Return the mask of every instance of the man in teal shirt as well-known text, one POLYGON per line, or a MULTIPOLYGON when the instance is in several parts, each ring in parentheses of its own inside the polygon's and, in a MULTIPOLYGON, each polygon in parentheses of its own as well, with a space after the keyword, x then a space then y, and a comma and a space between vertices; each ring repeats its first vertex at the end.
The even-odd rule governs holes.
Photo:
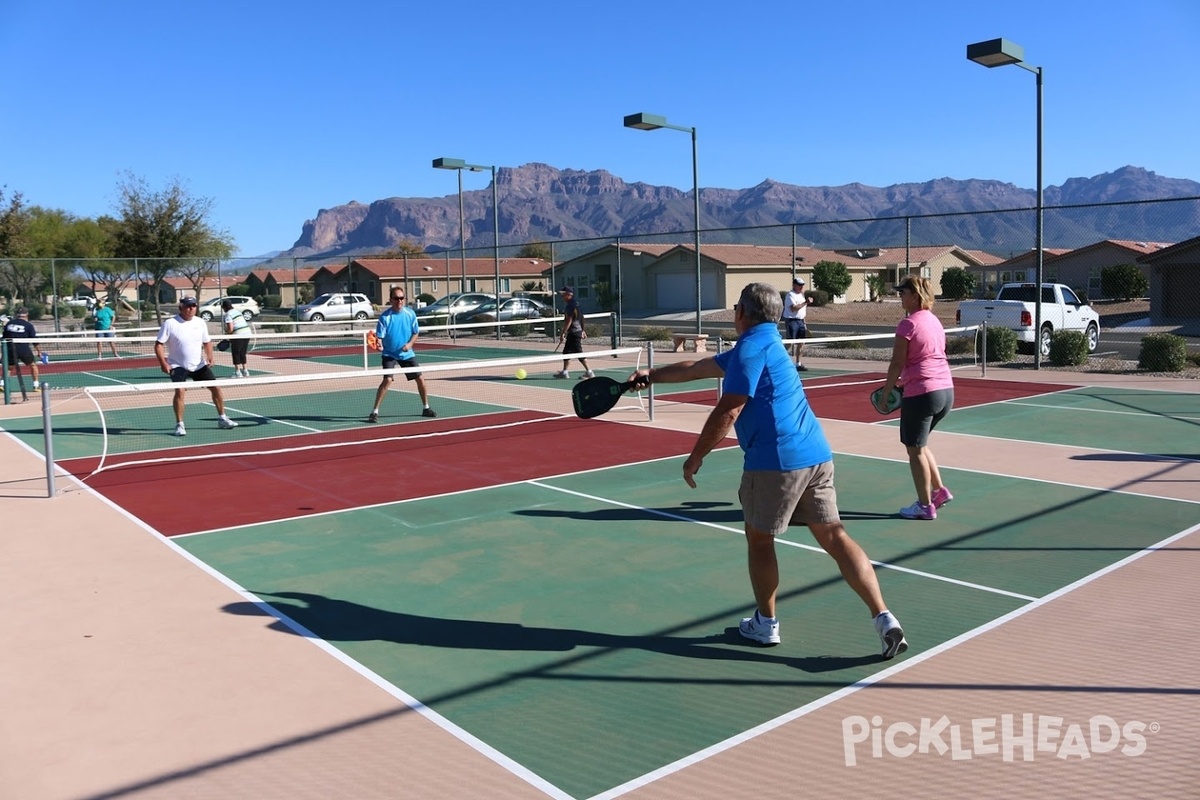
MULTIPOLYGON (((389 296, 389 307, 379 316, 375 332, 381 344, 383 369, 388 370, 398 367, 419 367, 413 348, 419 335, 419 326, 415 313, 405 306, 405 293, 403 287, 392 287, 389 296)), ((422 415, 426 417, 436 417, 436 413, 429 407, 425 382, 418 369, 405 373, 409 381, 415 381, 423 407, 422 415)), ((374 407, 368 417, 368 422, 378 422, 380 406, 396 375, 388 372, 383 378, 378 388, 374 407)))
POLYGON ((652 383, 678 383, 723 376, 723 390, 683 467, 683 479, 693 489, 704 458, 734 429, 745 458, 739 497, 743 509, 750 579, 757 606, 753 615, 740 621, 739 634, 767 647, 781 642, 775 610, 779 576, 774 539, 792 525, 807 525, 815 539, 837 563, 843 577, 868 607, 882 645, 882 657, 889 660, 909 647, 899 622, 887 609, 870 559, 844 528, 837 507, 831 449, 805 395, 804 390, 777 328, 782 310, 781 293, 768 283, 751 283, 744 288, 735 309, 735 327, 740 339, 732 350, 698 361, 683 361, 650 370, 638 370, 630 376, 640 389, 652 383))
POLYGON ((121 358, 115 347, 113 327, 116 315, 114 310, 107 303, 104 297, 98 301, 98 306, 94 314, 94 324, 97 340, 97 358, 102 359, 102 350, 101 339, 108 338, 111 353, 114 358, 121 358))

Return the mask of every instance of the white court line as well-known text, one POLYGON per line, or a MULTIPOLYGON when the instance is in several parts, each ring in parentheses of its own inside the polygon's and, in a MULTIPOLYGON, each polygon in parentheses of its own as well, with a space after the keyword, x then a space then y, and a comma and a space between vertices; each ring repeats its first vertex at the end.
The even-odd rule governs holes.
POLYGON ((639 788, 717 755, 840 700, 860 690, 898 674, 934 657, 957 647, 1012 620, 1031 612, 1149 554, 1166 547, 1176 541, 1200 530, 1200 523, 1180 532, 1019 608, 943 643, 906 659, 902 662, 757 726, 593 797, 589 800, 613 800, 639 788))
POLYGON ((1014 405, 1048 409, 1060 411, 1090 413, 1125 415, 1139 417, 1182 420, 1200 420, 1200 416, 1158 413, 1150 411, 1127 411, 1111 409, 1101 409, 1072 406, 1062 406, 1034 403, 1017 400, 1007 401, 1007 405, 1014 405))
MULTIPOLYGON (((679 521, 688 522, 741 536, 745 534, 742 529, 716 523, 707 522, 683 515, 626 503, 543 483, 538 480, 530 480, 529 484, 602 503, 679 521)), ((1038 598, 1009 591, 891 564, 885 562, 871 561, 874 566, 902 572, 933 580, 1014 598, 1029 602, 1038 598)), ((776 537, 776 541, 782 544, 827 555, 823 549, 818 546, 810 545, 776 537)))

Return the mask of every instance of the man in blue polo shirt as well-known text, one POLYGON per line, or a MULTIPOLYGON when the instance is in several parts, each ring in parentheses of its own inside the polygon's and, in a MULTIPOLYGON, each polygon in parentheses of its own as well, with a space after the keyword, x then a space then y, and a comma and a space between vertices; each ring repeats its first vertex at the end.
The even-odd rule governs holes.
POLYGON ((723 390, 683 467, 683 479, 693 489, 705 456, 725 439, 732 426, 744 453, 744 468, 739 493, 744 515, 750 579, 757 606, 753 616, 742 619, 738 630, 743 637, 767 646, 781 642, 775 610, 779 576, 774 539, 792 525, 806 525, 823 549, 835 559, 845 580, 869 608, 886 660, 904 652, 908 646, 899 622, 886 608, 870 559, 843 527, 837 507, 831 449, 805 395, 802 385, 776 326, 783 308, 779 291, 767 283, 751 283, 744 288, 735 309, 735 326, 740 339, 732 350, 698 361, 683 361, 650 370, 638 370, 630 376, 640 389, 652 383, 678 383, 723 376, 723 390))

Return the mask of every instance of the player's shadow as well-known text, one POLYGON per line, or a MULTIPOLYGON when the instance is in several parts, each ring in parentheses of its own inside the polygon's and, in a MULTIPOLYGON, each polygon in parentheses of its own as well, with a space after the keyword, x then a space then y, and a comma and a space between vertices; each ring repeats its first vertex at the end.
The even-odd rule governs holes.
MULTIPOLYGON (((327 641, 378 641, 452 649, 571 653, 578 648, 597 648, 612 651, 639 650, 686 658, 766 663, 801 669, 807 672, 828 672, 880 661, 880 656, 791 658, 748 642, 732 627, 708 636, 681 636, 668 633, 630 635, 572 629, 527 626, 515 623, 435 617, 386 610, 306 592, 254 592, 271 600, 270 605, 303 629, 299 630, 278 618, 268 626, 277 631, 318 637, 327 641)), ((227 613, 252 616, 267 614, 260 605, 250 602, 236 602, 222 608, 227 613)))
POLYGON ((740 525, 744 521, 741 509, 729 502, 711 501, 685 502, 678 507, 662 508, 647 507, 641 508, 614 507, 585 511, 546 508, 518 509, 511 512, 517 515, 533 517, 573 519, 594 522, 615 522, 654 519, 664 519, 684 522, 691 521, 726 524, 733 523, 740 525))

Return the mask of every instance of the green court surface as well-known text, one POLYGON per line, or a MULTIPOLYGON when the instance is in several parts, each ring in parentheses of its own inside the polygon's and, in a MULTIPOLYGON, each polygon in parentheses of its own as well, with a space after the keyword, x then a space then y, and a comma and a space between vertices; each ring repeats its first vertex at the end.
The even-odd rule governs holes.
POLYGON ((1084 387, 1062 392, 995 404, 955 409, 940 426, 938 430, 1017 440, 1098 448, 1134 453, 1200 459, 1200 394, 1149 391, 1126 388, 1084 387))
MULTIPOLYGON (((109 455, 147 451, 169 457, 172 449, 257 440, 266 442, 279 437, 364 428, 366 417, 374 405, 375 385, 362 388, 347 388, 332 392, 298 392, 268 397, 226 398, 226 412, 239 423, 233 431, 216 428, 216 411, 204 390, 193 390, 185 407, 186 437, 174 437, 174 420, 170 391, 154 396, 147 407, 105 410, 109 455)), ((54 413, 52 442, 56 461, 100 455, 104 442, 99 412, 54 413)), ((382 424, 421 420, 421 405, 415 392, 392 389, 381 408, 380 420, 382 424)), ((440 417, 456 418, 510 409, 495 403, 439 397, 433 399, 440 417)), ((40 453, 45 448, 41 417, 9 419, 3 428, 40 453)))
MULTIPOLYGON (((573 797, 590 797, 793 711, 886 668, 867 611, 803 528, 792 529, 780 547, 782 645, 767 650, 743 644, 732 627, 752 608, 736 492, 741 469, 741 452, 734 448, 711 453, 692 491, 681 481, 681 457, 311 518, 174 538, 173 542, 271 604, 299 628, 273 623, 282 636, 299 632, 325 640, 388 682, 573 797)), ((839 501, 849 530, 873 559, 902 568, 878 570, 886 599, 905 627, 914 655, 929 650, 1194 524, 1196 505, 946 469, 942 472, 961 500, 943 509, 936 525, 900 520, 895 511, 912 499, 906 464, 840 455, 837 459, 839 501)), ((260 613, 250 603, 235 603, 228 613, 260 613)))

